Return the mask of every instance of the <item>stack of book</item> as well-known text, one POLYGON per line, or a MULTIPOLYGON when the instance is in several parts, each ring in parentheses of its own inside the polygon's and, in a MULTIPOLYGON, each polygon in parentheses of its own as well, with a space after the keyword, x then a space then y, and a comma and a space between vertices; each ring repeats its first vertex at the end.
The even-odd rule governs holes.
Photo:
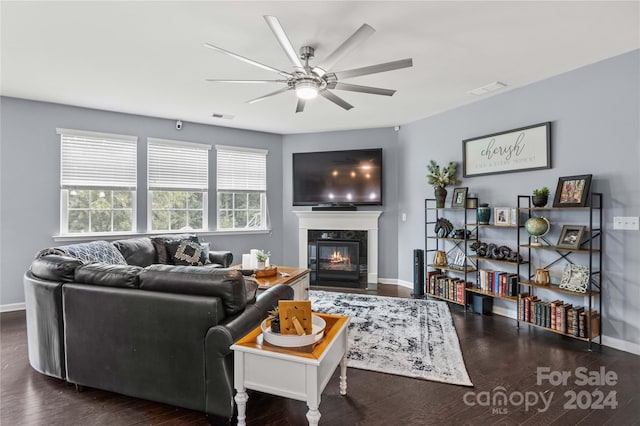
POLYGON ((591 327, 591 338, 599 336, 599 315, 597 311, 586 312, 584 307, 580 306, 574 306, 561 300, 555 300, 551 302, 545 302, 539 299, 535 296, 531 296, 527 293, 520 293, 518 296, 518 320, 554 330, 559 332, 577 337, 585 338, 589 337, 589 327, 591 327))
POLYGON ((470 287, 472 284, 461 279, 447 276, 436 270, 437 271, 429 271, 427 275, 426 286, 426 290, 428 294, 434 295, 444 299, 448 299, 460 304, 465 304, 465 288, 470 287))
POLYGON ((504 296, 518 296, 518 275, 513 273, 504 272, 485 269, 479 269, 479 279, 476 287, 482 290, 504 296))

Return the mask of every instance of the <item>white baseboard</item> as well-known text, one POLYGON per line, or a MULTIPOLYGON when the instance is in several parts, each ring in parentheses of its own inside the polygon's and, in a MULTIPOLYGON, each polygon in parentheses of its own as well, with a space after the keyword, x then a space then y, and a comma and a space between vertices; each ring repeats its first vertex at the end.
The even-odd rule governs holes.
POLYGON ((25 304, 23 301, 22 303, 18 303, 10 304, 0 305, 0 313, 5 312, 9 312, 23 310, 25 309, 25 304))
POLYGON ((398 279, 379 278, 377 283, 392 285, 396 285, 412 289, 413 287, 413 283, 411 282, 405 281, 398 279))
POLYGON ((640 355, 640 344, 635 343, 603 335, 602 338, 602 345, 623 351, 638 355, 640 355))
POLYGON ((517 312, 513 310, 506 308, 498 306, 493 306, 492 311, 492 313, 502 316, 510 318, 515 320, 517 317, 517 312))

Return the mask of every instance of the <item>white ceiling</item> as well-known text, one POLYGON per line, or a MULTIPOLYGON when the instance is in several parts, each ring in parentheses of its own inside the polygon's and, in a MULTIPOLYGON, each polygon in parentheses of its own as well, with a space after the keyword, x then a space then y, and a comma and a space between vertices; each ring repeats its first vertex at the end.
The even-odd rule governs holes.
POLYGON ((497 80, 508 84, 509 90, 640 47, 639 1, 502 2, 468 1, 353 2, 341 1, 236 2, 208 1, 191 2, 141 1, 115 2, 1 2, 1 95, 195 122, 279 133, 295 133, 393 126, 401 125, 481 99, 466 92, 497 80), (295 114, 295 94, 291 91, 251 105, 245 102, 283 87, 277 84, 226 84, 206 82, 205 78, 272 79, 280 76, 203 47, 205 41, 287 72, 293 68, 263 18, 263 14, 277 16, 296 49, 308 44, 316 48, 316 60, 323 59, 365 22, 377 32, 335 66, 337 71, 413 57, 414 67, 374 75, 357 77, 344 82, 398 90, 393 97, 333 91, 356 107, 347 112, 322 97, 307 103, 304 113, 295 114), (213 112, 236 116, 231 120, 212 118, 213 112))

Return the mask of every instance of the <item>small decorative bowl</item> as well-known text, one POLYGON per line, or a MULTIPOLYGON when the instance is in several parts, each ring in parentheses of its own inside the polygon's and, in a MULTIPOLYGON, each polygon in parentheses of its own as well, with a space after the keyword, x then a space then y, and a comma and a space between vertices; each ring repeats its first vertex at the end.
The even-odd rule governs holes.
POLYGON ((272 333, 270 325, 267 325, 267 320, 264 320, 261 324, 264 340, 273 345, 283 347, 297 347, 310 345, 315 343, 322 339, 326 325, 325 320, 316 315, 312 315, 312 333, 308 335, 299 335, 272 333))

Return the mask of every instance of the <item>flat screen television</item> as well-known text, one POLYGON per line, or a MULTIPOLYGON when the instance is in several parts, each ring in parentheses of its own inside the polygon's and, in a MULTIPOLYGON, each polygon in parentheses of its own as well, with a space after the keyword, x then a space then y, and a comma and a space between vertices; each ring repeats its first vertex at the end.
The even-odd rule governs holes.
POLYGON ((293 206, 321 205, 382 205, 382 179, 383 175, 382 162, 382 148, 370 149, 293 153, 293 206))

